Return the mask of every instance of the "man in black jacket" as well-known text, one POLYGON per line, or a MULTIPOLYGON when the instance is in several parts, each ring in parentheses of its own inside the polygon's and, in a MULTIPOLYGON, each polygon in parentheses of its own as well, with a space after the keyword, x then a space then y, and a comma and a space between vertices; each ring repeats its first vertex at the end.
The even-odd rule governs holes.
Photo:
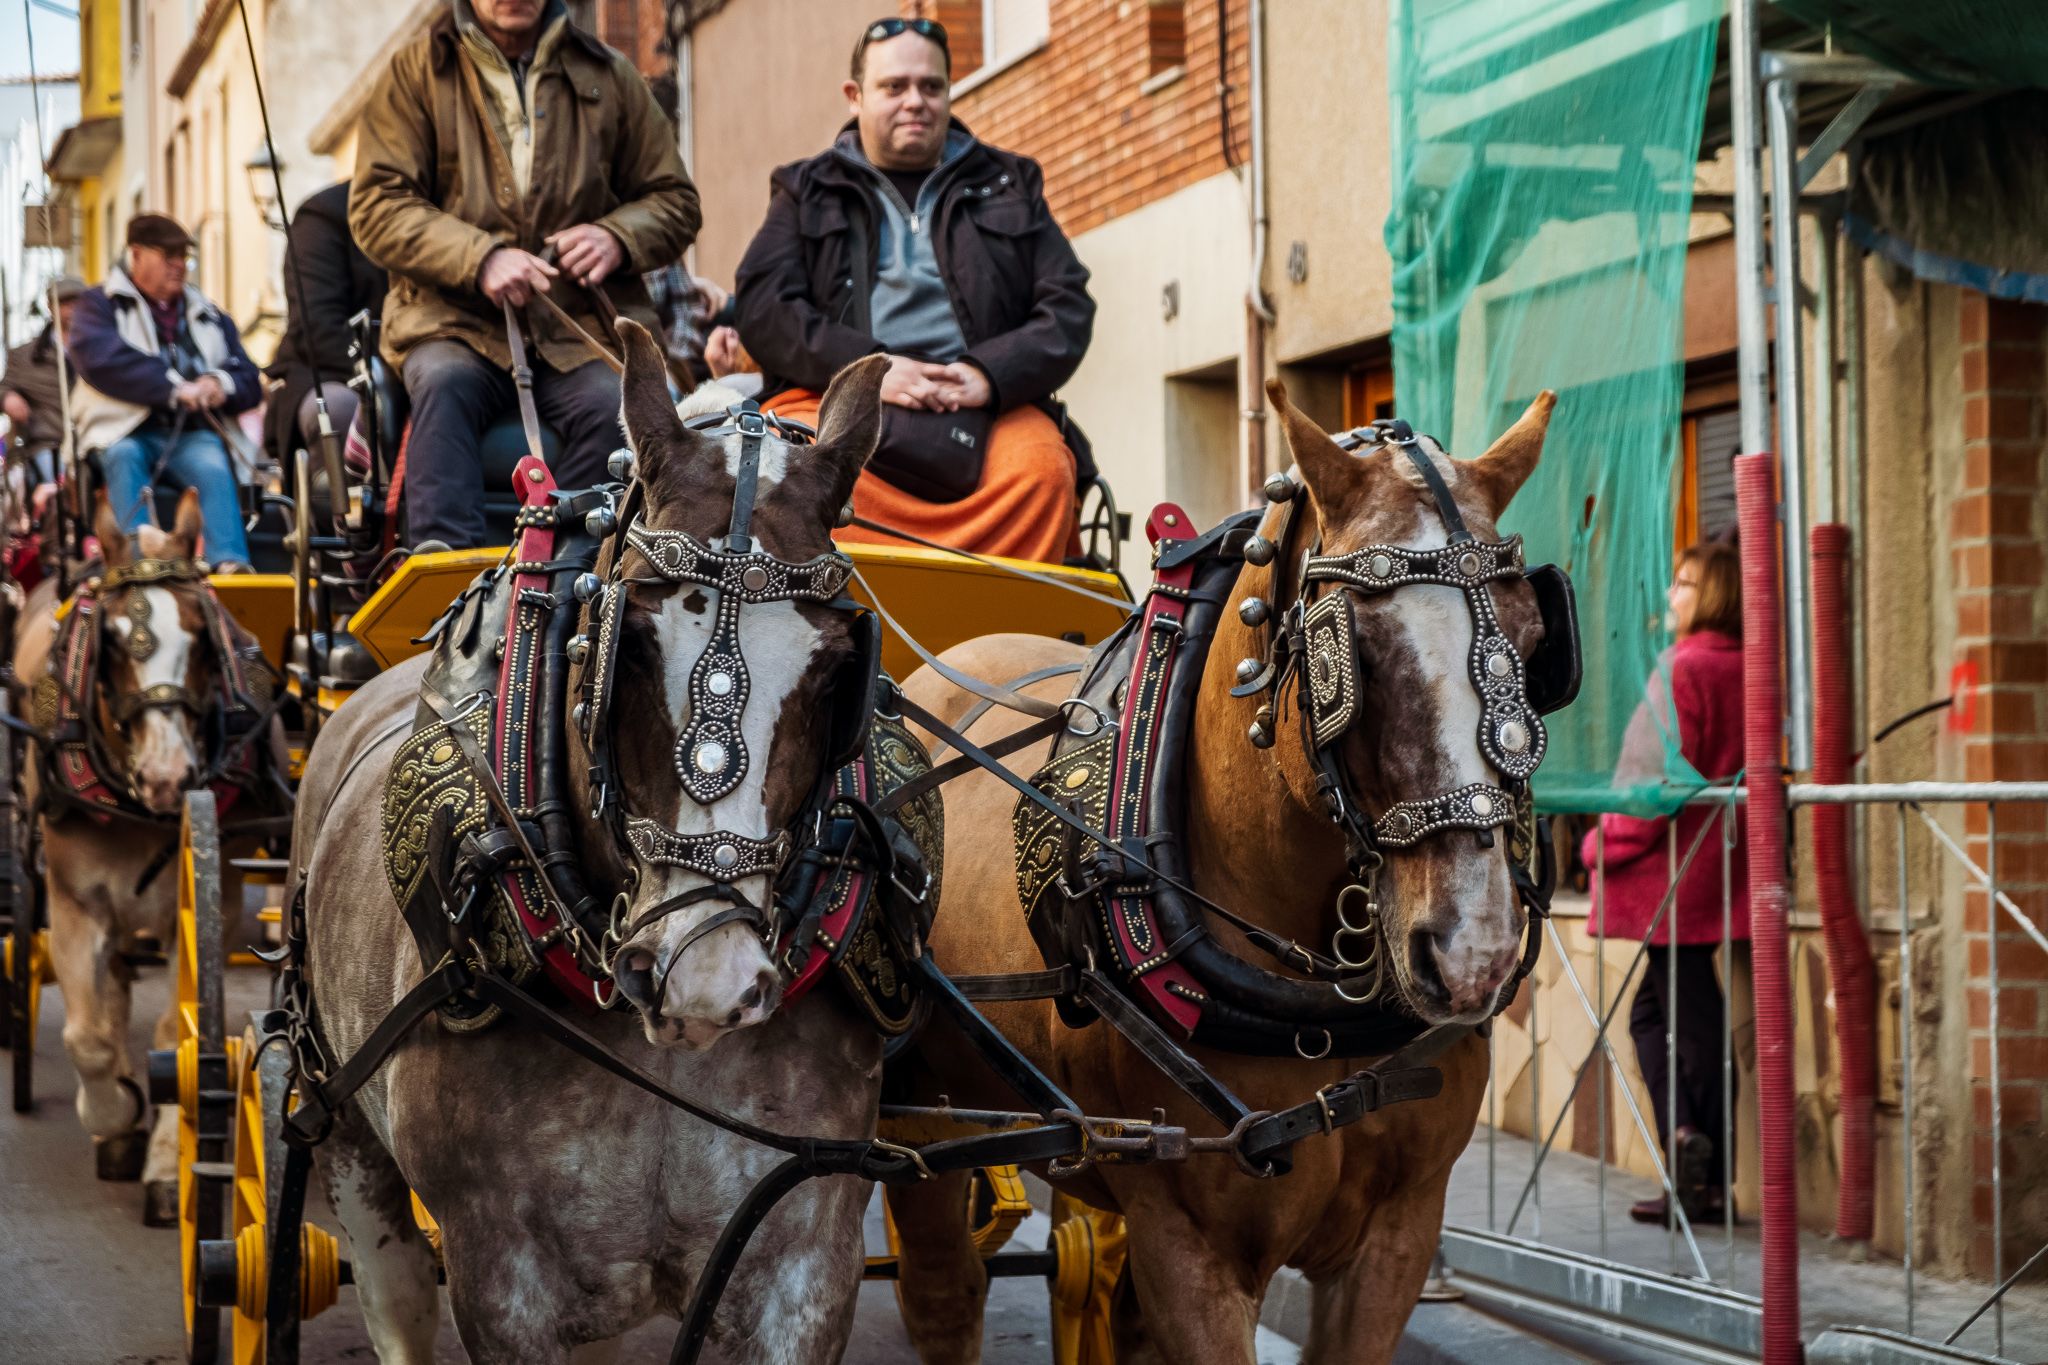
MULTIPOLYGON (((737 272, 739 338, 763 369, 765 406, 799 420, 808 416, 835 371, 878 351, 893 358, 881 397, 904 412, 990 414, 979 485, 959 499, 937 504, 890 484, 893 442, 912 422, 885 422, 883 449, 855 492, 858 513, 959 547, 1023 558, 1058 560, 1072 549, 1078 473, 1052 394, 1075 372, 1088 346, 1094 312, 1084 269, 1047 208, 1036 162, 983 144, 950 116, 950 61, 944 28, 929 20, 887 18, 864 28, 844 88, 853 117, 827 152, 773 173, 769 212, 737 272)), ((841 539, 868 538, 850 527, 841 539)))
POLYGON ((293 450, 304 447, 318 457, 318 430, 313 394, 316 376, 335 432, 346 433, 359 399, 347 385, 355 369, 349 354, 349 319, 367 309, 374 317, 380 314, 387 287, 387 275, 357 247, 347 225, 349 182, 338 182, 315 192, 300 204, 292 219, 289 258, 283 273, 288 309, 285 332, 268 374, 283 385, 271 398, 266 417, 266 440, 275 458, 288 470, 293 450))

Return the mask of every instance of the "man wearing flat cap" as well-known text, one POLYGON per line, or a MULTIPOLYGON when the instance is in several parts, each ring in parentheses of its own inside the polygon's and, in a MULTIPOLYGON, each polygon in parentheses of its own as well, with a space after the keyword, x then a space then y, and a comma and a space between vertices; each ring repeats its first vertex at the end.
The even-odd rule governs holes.
POLYGON ((258 405, 264 396, 259 373, 246 353, 233 320, 186 281, 193 241, 180 225, 166 215, 144 212, 129 221, 124 262, 111 272, 106 283, 81 294, 66 349, 78 376, 73 408, 81 449, 99 450, 105 490, 123 531, 154 521, 153 477, 161 477, 177 489, 197 489, 205 526, 205 555, 218 570, 247 568, 249 555, 236 479, 221 433, 223 421, 258 405))

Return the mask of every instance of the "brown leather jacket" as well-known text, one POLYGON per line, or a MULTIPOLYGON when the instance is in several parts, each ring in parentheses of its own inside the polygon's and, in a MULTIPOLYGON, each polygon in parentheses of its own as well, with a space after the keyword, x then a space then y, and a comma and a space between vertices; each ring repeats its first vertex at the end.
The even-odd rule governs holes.
MULTIPOLYGON (((422 37, 397 53, 363 112, 349 207, 349 228, 366 255, 391 273, 382 326, 382 350, 395 367, 413 346, 432 338, 458 339, 501 366, 511 365, 501 312, 475 286, 482 263, 492 248, 507 243, 540 255, 548 234, 585 222, 605 227, 624 245, 626 260, 602 286, 621 312, 653 326, 655 321, 638 273, 673 263, 690 243, 701 221, 698 196, 684 169, 672 128, 629 60, 561 17, 557 2, 542 23, 563 22, 567 31, 541 45, 532 77, 534 143, 529 191, 521 197, 487 92, 455 25, 468 6, 457 1, 422 37)), ((593 358, 583 343, 547 308, 531 303, 522 317, 530 350, 556 370, 569 370, 593 358)), ((551 296, 595 336, 608 335, 590 295, 564 275, 555 281, 551 296)))

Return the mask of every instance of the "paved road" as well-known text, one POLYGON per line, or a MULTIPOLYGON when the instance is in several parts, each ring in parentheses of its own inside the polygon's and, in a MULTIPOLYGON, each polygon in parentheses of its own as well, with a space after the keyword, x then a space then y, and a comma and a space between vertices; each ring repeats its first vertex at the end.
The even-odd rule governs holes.
MULTIPOLYGON (((145 1229, 139 1221, 140 1187, 95 1181, 89 1145, 72 1112, 73 1073, 60 1045, 63 999, 48 991, 37 1046, 36 1110, 26 1117, 0 1110, 0 1365, 153 1365, 183 1360, 178 1261, 174 1232, 145 1229)), ((992 1291, 983 1359, 989 1365, 1046 1365, 1046 1290, 1038 1281, 998 1281, 992 1291)), ((893 1365, 913 1359, 888 1284, 864 1285, 847 1365, 893 1365)), ((307 1365, 372 1360, 352 1290, 345 1289, 337 1306, 306 1325, 303 1358, 307 1365)), ((152 968, 137 988, 133 1041, 139 1057, 167 993, 164 971, 152 968)), ((629 1365, 667 1361, 674 1325, 656 1321, 631 1335, 621 1359, 629 1365)), ((255 968, 231 972, 230 1019, 263 1002, 264 976, 255 968)), ((1292 1365, 1296 1355, 1281 1339, 1262 1333, 1262 1365, 1292 1365)), ((443 1325, 441 1359, 454 1362, 465 1358, 451 1325, 443 1325)), ((1042 1215, 1019 1232, 1019 1245, 1043 1246, 1042 1215)), ((879 1218, 870 1211, 870 1246, 880 1249, 879 1218)))

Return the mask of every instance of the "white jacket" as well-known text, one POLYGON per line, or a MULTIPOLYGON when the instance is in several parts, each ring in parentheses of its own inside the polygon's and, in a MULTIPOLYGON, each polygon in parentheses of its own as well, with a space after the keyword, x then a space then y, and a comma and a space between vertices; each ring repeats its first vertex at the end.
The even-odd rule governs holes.
MULTIPOLYGON (((149 417, 152 409, 102 393, 80 375, 73 390, 73 415, 81 450, 101 450, 126 436, 149 417)), ((157 330, 148 300, 141 293, 123 266, 115 266, 102 287, 113 307, 118 333, 127 344, 152 356, 160 352, 157 330)), ((233 354, 217 308, 189 283, 184 290, 184 306, 191 336, 209 370, 232 398, 237 383, 227 367, 233 354)), ((167 369, 173 383, 182 382, 185 377, 167 369)))

